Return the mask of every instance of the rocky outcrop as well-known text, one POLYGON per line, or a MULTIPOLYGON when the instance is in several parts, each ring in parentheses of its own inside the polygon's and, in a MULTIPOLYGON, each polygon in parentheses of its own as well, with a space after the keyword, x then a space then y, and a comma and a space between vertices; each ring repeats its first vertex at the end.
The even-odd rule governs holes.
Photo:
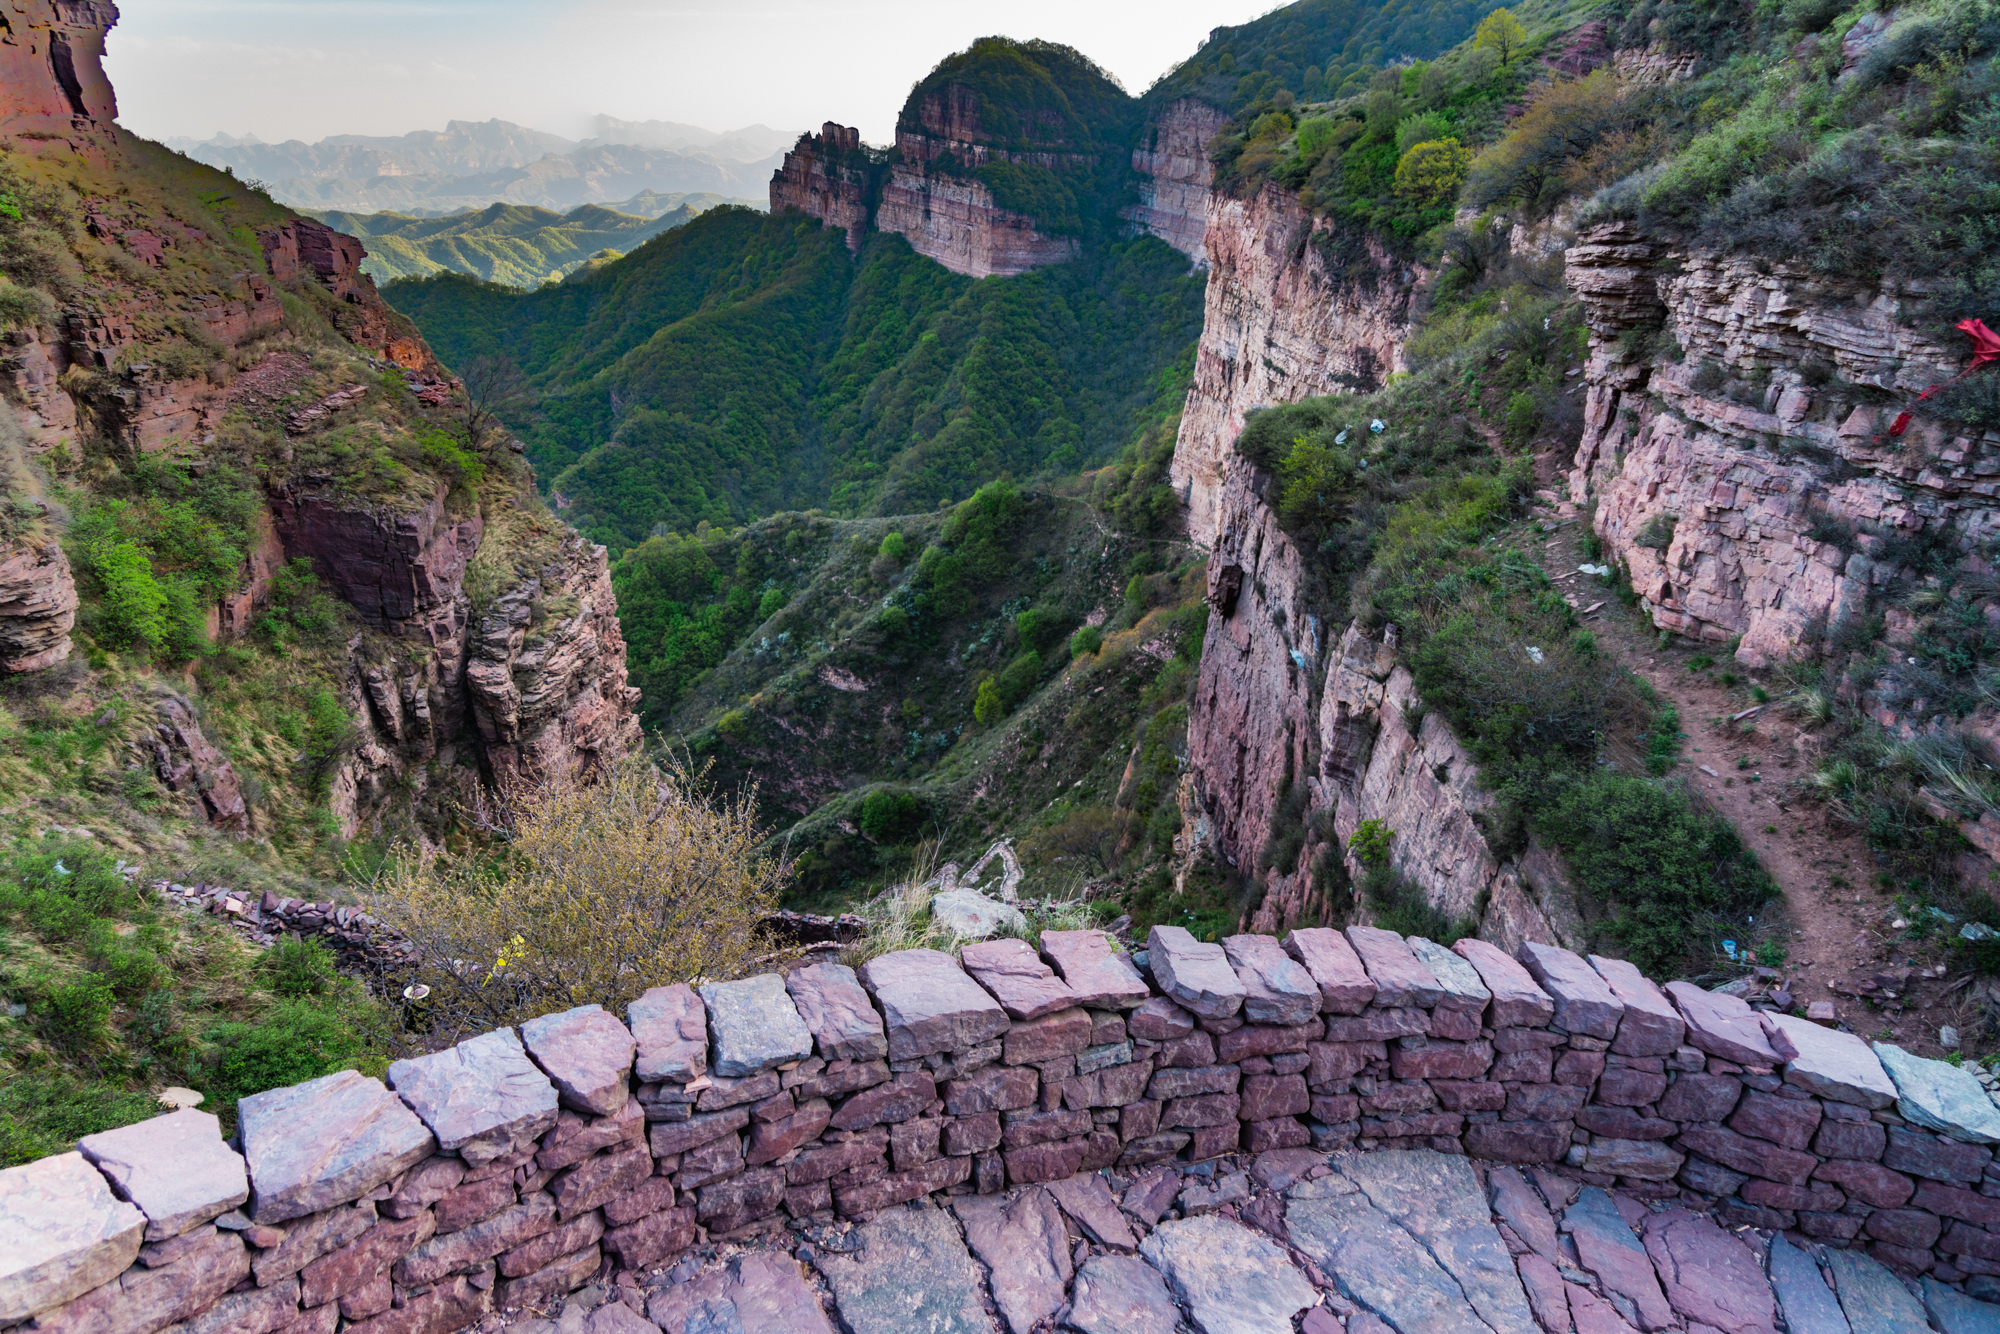
POLYGON ((1252 200, 1214 199, 1210 204, 1204 245, 1210 266, 1203 327, 1171 470, 1172 482, 1184 499, 1190 537, 1204 546, 1216 540, 1221 497, 1245 417, 1253 409, 1336 392, 1371 391, 1403 364, 1401 348, 1409 330, 1411 292, 1419 273, 1330 219, 1315 219, 1288 193, 1268 184, 1252 200))
POLYGON ((0 554, 0 672, 19 673, 37 670, 65 660, 71 651, 69 633, 74 624, 78 602, 70 566, 60 543, 50 537, 35 545, 17 546, 0 554))
POLYGON ((431 379, 443 377, 443 370, 410 321, 381 300, 372 277, 359 270, 368 253, 358 240, 310 219, 295 218, 257 235, 271 276, 283 284, 314 278, 346 306, 338 321, 342 334, 352 343, 403 369, 431 379))
POLYGON ((869 206, 871 167, 860 144, 859 130, 828 121, 818 135, 802 134, 769 182, 769 209, 774 215, 793 208, 830 226, 846 230, 849 251, 858 251, 870 225, 869 206))
POLYGON ((1916 394, 1959 373, 1966 349, 1936 342, 1902 318, 1923 295, 1886 285, 1852 283, 1745 257, 1671 249, 1620 223, 1591 228, 1568 253, 1568 282, 1583 304, 1591 333, 1586 421, 1570 481, 1571 499, 1596 501, 1594 526, 1662 628, 1715 643, 1740 638, 1737 658, 1755 667, 1786 659, 1865 610, 1870 590, 1903 575, 1913 541, 1969 554, 2000 533, 2000 432, 1963 432, 1921 415, 1916 394), (1903 435, 1888 434, 1900 400, 1919 408, 1903 435))
POLYGON ((955 272, 974 277, 1011 276, 1075 258, 1080 249, 1074 238, 1047 236, 1037 231, 1034 218, 998 207, 990 190, 980 181, 905 163, 892 166, 875 219, 878 230, 902 234, 915 250, 955 272))
POLYGON ((1207 147, 1226 119, 1224 112, 1197 99, 1184 98, 1167 105, 1132 155, 1132 167, 1140 175, 1137 204, 1120 212, 1137 230, 1158 237, 1190 257, 1201 268, 1209 264, 1205 243, 1214 171, 1207 147))
POLYGON ((238 777, 229 761, 205 736, 189 702, 179 694, 167 693, 158 701, 158 717, 152 749, 156 774, 168 789, 198 803, 205 819, 213 825, 236 832, 249 827, 249 813, 238 777))
POLYGON ((1493 799, 1479 787, 1477 769, 1440 716, 1424 710, 1409 672, 1396 664, 1394 629, 1376 637, 1351 624, 1336 639, 1311 596, 1304 560, 1263 495, 1269 477, 1239 459, 1223 488, 1209 570, 1210 621, 1188 725, 1188 763, 1200 808, 1183 826, 1206 824, 1213 851, 1263 888, 1247 930, 1276 930, 1319 923, 1348 909, 1335 887, 1366 870, 1342 851, 1364 820, 1378 820, 1394 831, 1390 865, 1442 913, 1479 918, 1479 935, 1511 949, 1526 941, 1576 943, 1582 934, 1556 859, 1535 849, 1517 862, 1493 853, 1478 820, 1493 799), (1288 837, 1301 848, 1293 865, 1273 864, 1265 849, 1283 847, 1288 837))
POLYGON ((280 492, 272 501, 274 520, 288 558, 310 559, 317 574, 372 627, 437 646, 457 640, 464 625, 459 605, 465 569, 479 545, 484 523, 478 513, 456 514, 447 508, 448 488, 440 481, 428 501, 410 510, 370 505, 336 492, 296 487, 280 492))
POLYGON ((332 807, 346 829, 370 827, 395 811, 398 789, 420 774, 442 773, 448 786, 456 762, 473 761, 480 776, 500 785, 592 772, 631 752, 639 742, 638 691, 630 685, 605 549, 566 532, 550 561, 479 608, 473 608, 453 559, 468 535, 476 546, 479 534, 465 524, 438 523, 406 567, 418 597, 408 618, 385 622, 391 636, 357 644, 345 691, 348 710, 362 722, 362 737, 332 779, 332 807))
POLYGON ((105 37, 120 15, 111 0, 9 0, 0 11, 0 121, 10 133, 62 139, 79 130, 94 134, 109 131, 117 111, 114 93, 102 70, 105 37))

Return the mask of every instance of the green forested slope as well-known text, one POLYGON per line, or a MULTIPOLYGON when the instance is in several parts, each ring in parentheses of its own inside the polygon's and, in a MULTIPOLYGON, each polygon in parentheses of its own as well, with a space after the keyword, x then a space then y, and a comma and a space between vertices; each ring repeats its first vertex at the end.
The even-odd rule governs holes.
POLYGON ((315 215, 332 227, 363 239, 370 254, 362 268, 380 282, 452 271, 516 287, 532 287, 572 272, 594 254, 605 250, 630 251, 654 236, 678 226, 721 201, 720 196, 691 196, 657 216, 641 217, 589 204, 563 214, 533 206, 496 203, 480 210, 437 217, 417 217, 396 213, 323 212, 315 215))
POLYGON ((1006 472, 1021 477, 1107 459, 1160 414, 1175 411, 1201 320, 1202 284, 1178 254, 1150 238, 1098 245, 1081 261, 1020 277, 973 282, 914 254, 900 237, 873 236, 857 259, 812 220, 724 208, 654 240, 620 263, 556 288, 524 294, 452 275, 393 286, 388 292, 453 366, 496 355, 515 360, 533 387, 535 402, 514 423, 578 529, 618 551, 654 532, 741 522, 783 509, 817 507, 858 515, 932 508, 1006 472))

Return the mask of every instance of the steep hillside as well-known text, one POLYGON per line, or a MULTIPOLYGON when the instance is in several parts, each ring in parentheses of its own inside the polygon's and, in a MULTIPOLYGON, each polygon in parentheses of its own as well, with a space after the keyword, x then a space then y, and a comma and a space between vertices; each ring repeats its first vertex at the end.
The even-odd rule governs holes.
POLYGON ((590 204, 561 215, 546 209, 498 204, 476 212, 421 219, 397 213, 358 214, 330 212, 313 215, 332 227, 363 239, 370 252, 361 269, 380 282, 452 272, 523 289, 563 278, 601 251, 624 252, 724 201, 711 195, 687 197, 652 216, 637 216, 590 204))
POLYGON ((660 531, 736 524, 791 507, 860 515, 933 508, 1007 472, 1019 479, 1108 459, 1151 421, 1174 410, 1198 321, 1199 286, 1176 253, 1150 239, 1104 244, 1072 264, 995 282, 971 282, 914 253, 900 237, 876 235, 852 258, 844 236, 805 218, 719 208, 583 279, 526 295, 449 276, 395 287, 390 294, 455 365, 500 354, 517 358, 533 397, 508 410, 571 523, 620 550, 660 531))
MULTIPOLYGON (((0 454, 10 494, 0 531, 0 894, 0 1155, 48 1153, 84 1132, 151 1114, 160 1086, 196 1081, 218 1100, 321 1073, 367 1054, 372 1011, 320 943, 277 944, 279 902, 363 958, 369 925, 332 909, 342 871, 378 862, 386 838, 444 836, 506 781, 598 765, 630 750, 638 735, 606 557, 549 515, 506 435, 483 424, 408 320, 385 305, 359 266, 362 246, 231 178, 122 131, 93 57, 72 67, 10 68, 0 151, 0 454), (203 882, 241 891, 198 919, 169 887, 203 882)), ((98 52, 112 7, 28 5, 11 20, 22 44, 98 52)))

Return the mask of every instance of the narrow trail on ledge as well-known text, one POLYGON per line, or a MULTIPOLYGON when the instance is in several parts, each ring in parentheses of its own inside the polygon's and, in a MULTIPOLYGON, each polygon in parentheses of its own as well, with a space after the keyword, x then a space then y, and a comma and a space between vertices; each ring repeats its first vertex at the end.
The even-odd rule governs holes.
POLYGON ((1622 603, 1608 584, 1582 572, 1588 517, 1566 499, 1554 452, 1537 459, 1541 485, 1535 516, 1545 530, 1540 541, 1527 544, 1601 647, 1676 707, 1686 736, 1676 772, 1715 813, 1730 821, 1784 895, 1771 936, 1786 945, 1780 980, 1763 983, 1767 990, 1788 989, 1799 1004, 1832 1000, 1838 1017, 1857 1035, 1891 1041, 1923 1056, 1942 1057, 1938 1028, 1949 1023, 1970 1035, 1980 1019, 1969 990, 1890 928, 1895 904, 1873 885, 1878 865, 1860 832, 1805 795, 1813 765, 1808 728, 1785 712, 1776 695, 1760 708, 1751 692, 1752 674, 1728 660, 1721 647, 1677 641, 1665 649, 1645 613, 1622 603), (1888 969, 1912 974, 1899 1002, 1880 1009, 1828 988, 1831 981, 1859 982, 1888 969), (1732 687, 1718 678, 1727 670, 1744 678, 1732 687), (1714 660, 1715 672, 1699 670, 1703 654, 1714 660))

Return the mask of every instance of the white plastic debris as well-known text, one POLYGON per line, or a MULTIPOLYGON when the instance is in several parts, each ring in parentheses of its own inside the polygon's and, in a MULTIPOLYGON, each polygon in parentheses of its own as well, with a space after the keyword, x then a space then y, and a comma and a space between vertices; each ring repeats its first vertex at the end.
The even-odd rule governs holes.
POLYGON ((1607 563, 1595 565, 1586 563, 1579 565, 1578 572, 1599 577, 1610 577, 1610 569, 1607 563))
POLYGON ((1334 443, 1337 445, 1345 445, 1348 434, 1348 429, 1344 428, 1336 435, 1334 443))
POLYGON ((1372 433, 1377 434, 1381 433, 1386 429, 1385 423, 1379 419, 1372 419, 1369 428, 1372 433))
POLYGON ((1979 922, 1971 922, 1962 926, 1958 934, 1963 939, 1974 942, 2000 939, 2000 932, 1979 922))
POLYGON ((1545 656, 1543 650, 1539 647, 1530 645, 1525 647, 1525 652, 1534 663, 1539 664, 1543 663, 1545 656))

